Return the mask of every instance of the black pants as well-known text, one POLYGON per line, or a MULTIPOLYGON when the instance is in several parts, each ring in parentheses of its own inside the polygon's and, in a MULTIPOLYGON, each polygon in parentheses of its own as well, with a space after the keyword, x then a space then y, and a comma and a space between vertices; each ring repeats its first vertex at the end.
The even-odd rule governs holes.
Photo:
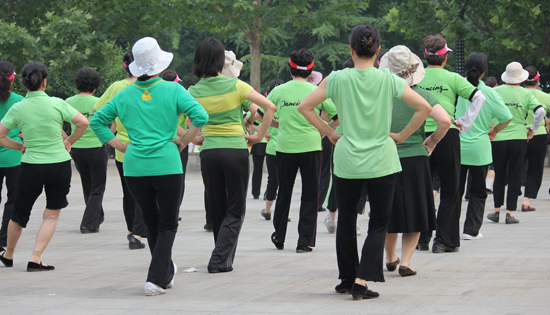
MULTIPOLYGON (((367 185, 365 184, 364 183, 361 194, 357 208, 357 213, 359 214, 363 214, 366 204, 368 200, 368 196, 367 185)), ((331 212, 335 212, 338 210, 338 206, 336 200, 334 184, 334 178, 333 180, 333 185, 330 190, 330 192, 328 198, 328 202, 327 209, 331 212)))
POLYGON ((277 152, 277 171, 279 183, 279 187, 273 222, 275 230, 273 238, 280 243, 284 243, 287 229, 292 193, 297 173, 299 169, 302 181, 302 192, 300 210, 300 216, 298 224, 298 246, 315 246, 318 205, 318 193, 321 151, 313 151, 302 153, 287 153, 277 152))
POLYGON ((0 168, 0 203, 1 201, 1 191, 4 178, 6 179, 7 195, 7 200, 4 205, 4 211, 3 213, 0 231, 0 246, 6 247, 7 243, 7 230, 10 219, 14 210, 14 206, 16 194, 16 188, 17 182, 19 175, 20 169, 20 165, 11 167, 0 168))
POLYGON ((334 184, 337 202, 339 207, 339 213, 336 232, 336 249, 339 272, 339 279, 353 282, 357 277, 368 281, 385 282, 382 267, 385 241, 388 224, 391 216, 394 191, 395 187, 395 173, 384 177, 368 179, 345 179, 334 176, 334 184), (361 260, 358 259, 356 228, 357 208, 362 192, 365 183, 367 187, 371 212, 367 236, 362 248, 361 260))
POLYGON ((263 171, 263 166, 265 155, 266 143, 255 143, 251 149, 251 153, 253 162, 253 171, 251 184, 251 191, 254 198, 259 198, 261 191, 261 186, 263 171))
POLYGON ((544 162, 547 149, 547 143, 548 135, 536 135, 527 144, 527 149, 526 158, 528 166, 526 173, 527 173, 527 177, 525 187, 525 197, 533 199, 536 199, 542 183, 544 168, 544 162))
POLYGON ((141 209, 139 207, 128 188, 123 172, 123 163, 117 161, 115 162, 120 178, 123 191, 123 211, 128 231, 135 235, 146 237, 147 235, 147 228, 144 222, 141 209))
POLYGON ((152 257, 147 278, 147 282, 151 282, 165 289, 175 274, 171 257, 174 240, 177 232, 178 224, 179 208, 181 204, 181 195, 183 180, 183 174, 170 175, 137 177, 125 177, 129 190, 142 211, 142 214, 147 227, 147 239, 152 257))
POLYGON ((266 154, 266 163, 268 174, 266 193, 266 200, 271 201, 275 200, 277 196, 278 182, 276 170, 277 170, 276 165, 276 155, 266 154))
POLYGON ((201 170, 205 187, 208 207, 211 213, 215 244, 208 266, 208 270, 231 270, 235 255, 239 236, 246 212, 246 197, 249 174, 249 158, 247 149, 209 149, 201 151, 201 170))
POLYGON ((102 204, 107 178, 107 153, 104 147, 96 148, 72 148, 71 153, 77 170, 80 174, 86 208, 85 208, 80 226, 92 230, 98 230, 101 222, 103 221, 104 215, 102 204))
POLYGON ((185 189, 185 184, 186 170, 188 162, 189 155, 188 146, 183 149, 184 150, 180 153, 181 163, 182 161, 183 177, 183 182, 181 196, 182 200, 183 200, 185 189))
POLYGON ((517 201, 520 189, 521 182, 521 178, 525 156, 527 149, 527 140, 507 140, 505 141, 495 141, 491 142, 492 148, 493 163, 495 168, 495 177, 493 187, 494 208, 500 208, 504 203, 504 190, 507 182, 508 188, 506 199, 506 210, 513 211, 517 210, 517 201))
MULTIPOLYGON (((431 175, 437 171, 440 179, 440 202, 437 214, 437 227, 435 241, 450 247, 460 247, 460 210, 461 202, 459 194, 460 160, 460 146, 459 131, 456 129, 450 129, 442 140, 438 144, 429 159, 431 175)), ((419 242, 424 243, 429 243, 432 235, 431 231, 422 233, 419 242)))
POLYGON ((486 183, 486 178, 489 166, 490 165, 480 166, 461 165, 460 182, 460 196, 463 196, 467 180, 469 180, 469 199, 463 233, 473 236, 478 236, 482 224, 487 196, 486 183))
POLYGON ((322 150, 321 161, 320 178, 318 198, 318 210, 322 210, 322 208, 330 188, 331 173, 332 163, 333 163, 332 159, 334 148, 334 146, 327 136, 322 139, 322 150))

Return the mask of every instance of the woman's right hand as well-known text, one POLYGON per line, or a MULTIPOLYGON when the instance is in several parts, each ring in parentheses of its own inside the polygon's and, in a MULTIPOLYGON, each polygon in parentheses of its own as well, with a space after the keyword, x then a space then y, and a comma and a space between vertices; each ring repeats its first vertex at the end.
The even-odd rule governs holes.
POLYGON ((66 138, 63 142, 64 145, 66 149, 70 154, 71 151, 71 145, 70 143, 66 138))
POLYGON ((191 142, 192 143, 195 145, 200 146, 203 144, 204 139, 204 135, 198 135, 200 136, 196 136, 191 142))
POLYGON ((436 142, 434 138, 431 136, 434 134, 432 134, 425 139, 422 144, 426 149, 429 155, 431 155, 435 148, 438 142, 436 142))
POLYGON ((333 131, 328 137, 331 142, 332 142, 335 146, 337 142, 342 136, 341 134, 335 131, 333 131))

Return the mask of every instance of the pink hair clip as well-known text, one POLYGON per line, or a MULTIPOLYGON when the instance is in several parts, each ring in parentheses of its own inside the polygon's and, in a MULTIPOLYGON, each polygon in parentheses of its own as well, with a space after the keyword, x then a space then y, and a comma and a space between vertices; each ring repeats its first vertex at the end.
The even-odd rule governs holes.
POLYGON ((11 80, 9 81, 13 80, 16 74, 14 71, 8 78, 8 80, 11 80))

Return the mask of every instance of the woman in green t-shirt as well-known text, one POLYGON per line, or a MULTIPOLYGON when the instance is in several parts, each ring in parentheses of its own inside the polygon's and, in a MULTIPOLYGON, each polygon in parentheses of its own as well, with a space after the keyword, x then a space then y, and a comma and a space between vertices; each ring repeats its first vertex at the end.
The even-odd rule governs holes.
MULTIPOLYGON (((86 208, 85 208, 80 226, 80 233, 95 233, 99 232, 99 226, 104 220, 104 212, 102 206, 103 197, 105 189, 107 177, 107 154, 106 150, 93 131, 89 126, 83 136, 72 146, 71 154, 77 170, 80 174, 86 208)), ((83 114, 90 121, 94 114, 94 106, 99 99, 93 95, 101 83, 101 77, 99 73, 91 68, 81 68, 74 77, 75 84, 80 93, 67 99, 66 102, 83 114)))
MULTIPOLYGON (((19 175, 22 153, 18 151, 0 147, 0 192, 4 177, 6 179, 7 195, 7 201, 5 202, 0 231, 0 252, 4 251, 6 245, 8 224, 14 209, 15 194, 17 181, 19 175)), ((0 121, 12 106, 12 105, 22 100, 23 97, 13 92, 13 84, 16 76, 15 67, 9 60, 2 60, 0 63, 0 121)), ((15 128, 9 132, 7 136, 15 141, 22 142, 22 140, 19 136, 20 133, 18 128, 15 128)))
POLYGON ((318 87, 303 100, 298 109, 322 134, 326 134, 336 145, 334 155, 334 184, 339 213, 336 238, 336 246, 340 283, 334 289, 340 293, 352 292, 353 299, 363 299, 376 298, 379 294, 368 289, 366 281, 385 282, 382 268, 385 236, 392 209, 389 201, 393 199, 395 184, 395 173, 401 171, 396 145, 403 142, 423 124, 431 109, 429 103, 409 87, 404 80, 384 70, 379 70, 373 67, 380 49, 380 35, 372 25, 359 25, 354 28, 350 36, 350 49, 355 68, 332 72, 318 87), (371 213, 368 232, 362 251, 361 260, 358 259, 356 229, 357 206, 365 183, 367 188, 371 213), (392 110, 392 103, 400 98, 416 110, 411 120, 399 134, 390 133, 392 110), (339 134, 324 122, 314 109, 327 98, 331 98, 336 106, 343 135, 339 134))
POLYGON ((71 174, 70 152, 71 147, 84 133, 89 123, 85 117, 63 100, 54 97, 50 97, 44 92, 46 88, 48 72, 43 63, 34 62, 25 65, 22 70, 22 82, 28 92, 25 99, 13 105, 3 118, 0 125, 0 145, 7 148, 24 152, 21 161, 21 165, 16 194, 14 211, 8 226, 7 246, 6 250, 0 254, 0 259, 6 267, 12 267, 14 251, 23 229, 27 225, 34 203, 44 190, 46 194, 46 208, 43 215, 43 222, 37 234, 34 249, 27 267, 27 271, 46 271, 55 269, 50 265, 45 265, 40 261, 41 256, 52 237, 54 233, 61 209, 68 205, 67 196, 70 188, 71 174), (76 127, 73 133, 67 139, 63 140, 62 133, 62 126, 64 121, 73 123, 76 127), (18 127, 22 132, 25 143, 19 142, 7 137, 8 133, 18 127))

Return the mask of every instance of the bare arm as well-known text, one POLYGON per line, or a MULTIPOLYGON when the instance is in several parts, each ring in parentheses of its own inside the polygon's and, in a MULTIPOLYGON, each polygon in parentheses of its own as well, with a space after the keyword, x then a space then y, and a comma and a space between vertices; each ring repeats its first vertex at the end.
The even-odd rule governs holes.
POLYGON ((24 148, 23 144, 8 137, 7 135, 10 130, 2 124, 0 122, 0 145, 6 148, 15 150, 20 151, 24 148))
POLYGON ((249 100, 263 109, 264 113, 263 122, 258 131, 257 135, 245 135, 244 137, 248 142, 249 146, 259 142, 264 138, 267 131, 272 121, 274 113, 275 113, 276 107, 272 102, 265 97, 254 90, 252 90, 248 96, 248 100, 249 100))
POLYGON ((432 108, 429 104, 424 98, 414 91, 407 85, 406 85, 401 99, 416 110, 408 125, 398 134, 390 133, 390 137, 398 144, 402 143, 423 124, 426 118, 431 112, 432 108))
POLYGON ((439 104, 438 104, 433 107, 429 117, 433 119, 437 124, 437 129, 428 137, 427 137, 423 143, 429 154, 433 151, 438 142, 444 137, 448 130, 451 125, 451 121, 450 117, 444 108, 439 104))

